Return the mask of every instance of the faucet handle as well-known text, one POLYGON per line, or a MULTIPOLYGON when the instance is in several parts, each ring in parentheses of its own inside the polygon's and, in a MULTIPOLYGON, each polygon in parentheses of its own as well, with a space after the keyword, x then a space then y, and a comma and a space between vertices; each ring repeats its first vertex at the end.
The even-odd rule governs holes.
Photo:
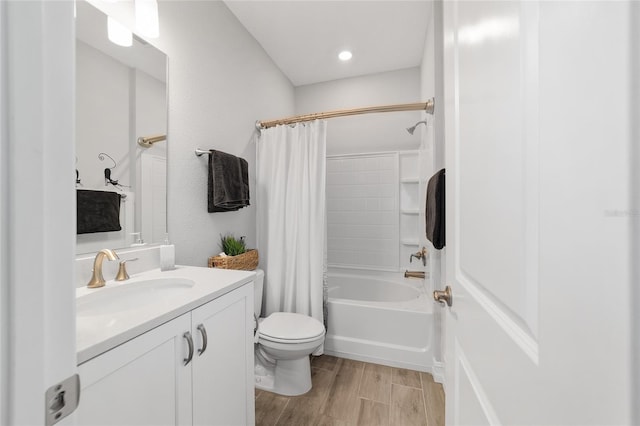
POLYGON ((119 269, 117 274, 115 278, 115 281, 124 281, 129 279, 130 278, 127 272, 126 267, 126 263, 130 261, 135 261, 139 259, 137 258, 131 258, 133 259, 128 259, 124 260, 119 263, 119 269))
POLYGON ((410 257, 410 263, 411 263, 414 257, 418 259, 421 259, 423 263, 423 266, 426 266, 426 262, 427 250, 425 247, 422 247, 422 249, 414 254, 411 254, 410 257))
POLYGON ((424 266, 426 266, 427 256, 428 253, 426 248, 423 246, 420 252, 421 253, 421 257, 423 265, 424 266))

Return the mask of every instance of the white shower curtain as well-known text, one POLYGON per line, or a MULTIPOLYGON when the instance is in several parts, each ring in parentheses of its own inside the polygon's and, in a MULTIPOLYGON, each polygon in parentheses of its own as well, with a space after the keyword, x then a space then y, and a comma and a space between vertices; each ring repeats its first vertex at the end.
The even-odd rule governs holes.
POLYGON ((323 322, 323 290, 326 273, 326 210, 325 206, 326 146, 326 121, 314 121, 293 126, 283 125, 263 130, 257 145, 257 206, 258 246, 262 266, 265 270, 264 300, 265 316, 275 312, 294 312, 304 314, 323 322))

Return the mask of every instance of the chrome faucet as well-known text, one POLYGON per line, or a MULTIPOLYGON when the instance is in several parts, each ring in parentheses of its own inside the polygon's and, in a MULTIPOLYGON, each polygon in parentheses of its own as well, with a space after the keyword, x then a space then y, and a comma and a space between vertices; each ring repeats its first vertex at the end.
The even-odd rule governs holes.
POLYGON ((105 286, 105 280, 102 273, 102 265, 105 257, 112 261, 120 258, 117 255, 114 250, 108 249, 103 249, 98 252, 95 257, 93 266, 92 275, 90 280, 87 285, 88 288, 97 288, 105 286))
POLYGON ((422 247, 422 249, 416 253, 410 255, 410 263, 411 263, 414 257, 418 259, 421 259, 423 263, 423 266, 426 266, 426 261, 427 251, 425 247, 422 247))

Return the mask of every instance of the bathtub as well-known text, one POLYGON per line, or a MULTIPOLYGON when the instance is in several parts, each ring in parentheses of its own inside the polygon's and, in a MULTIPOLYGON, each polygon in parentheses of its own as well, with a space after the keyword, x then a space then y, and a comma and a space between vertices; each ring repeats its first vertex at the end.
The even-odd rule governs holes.
POLYGON ((422 371, 431 371, 433 366, 432 342, 433 330, 432 314, 433 302, 428 296, 428 280, 404 278, 401 273, 341 269, 328 271, 327 331, 324 349, 325 353, 345 358, 422 371))

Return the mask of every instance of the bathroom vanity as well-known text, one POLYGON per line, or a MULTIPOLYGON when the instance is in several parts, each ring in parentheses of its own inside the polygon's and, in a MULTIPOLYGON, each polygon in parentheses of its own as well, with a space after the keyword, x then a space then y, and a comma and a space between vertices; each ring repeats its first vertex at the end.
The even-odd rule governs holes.
MULTIPOLYGON (((76 268, 76 340, 78 371, 80 378, 80 402, 74 414, 77 425, 249 425, 254 423, 253 272, 179 266, 175 270, 162 272, 158 268, 162 263, 156 243, 164 240, 166 231, 167 92, 167 56, 141 37, 134 37, 128 47, 114 45, 107 36, 107 15, 87 2, 76 2, 76 37, 76 185, 79 193, 90 189, 118 197, 110 207, 114 212, 110 226, 78 230, 76 268), (107 281, 104 287, 89 289, 87 283, 100 287, 105 280, 88 278, 96 268, 108 278, 117 277, 115 255, 110 255, 111 262, 97 262, 96 253, 108 248, 116 250, 121 261, 126 261, 131 278, 121 282, 107 281), (139 143, 140 139, 155 140, 156 144, 139 143)), ((91 222, 98 222, 102 212, 95 198, 86 201, 91 222)))
POLYGON ((134 275, 124 283, 109 281, 105 287, 97 289, 77 288, 77 340, 79 372, 81 385, 80 403, 76 414, 77 424, 88 425, 96 424, 125 425, 137 424, 174 425, 204 424, 211 425, 245 425, 254 423, 253 330, 253 272, 179 266, 173 271, 162 272, 154 270, 134 275))

